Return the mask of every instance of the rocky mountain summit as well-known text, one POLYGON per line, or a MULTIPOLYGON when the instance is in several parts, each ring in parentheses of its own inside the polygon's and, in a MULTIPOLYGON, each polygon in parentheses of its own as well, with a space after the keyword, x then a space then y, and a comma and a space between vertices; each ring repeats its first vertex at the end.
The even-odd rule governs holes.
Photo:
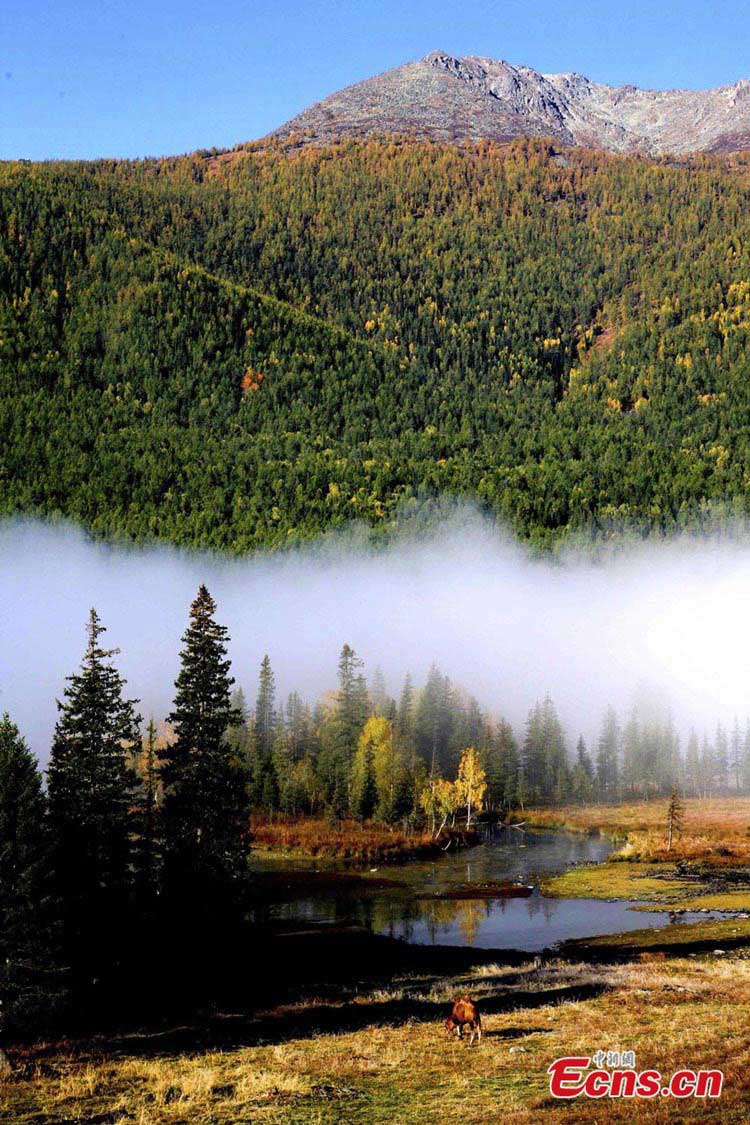
POLYGON ((417 62, 408 63, 335 93, 309 108, 270 135, 283 139, 298 136, 303 142, 325 143, 345 137, 364 137, 381 134, 400 134, 441 141, 482 140, 505 141, 522 136, 551 137, 564 144, 600 148, 615 152, 642 152, 650 155, 729 151, 750 147, 750 81, 743 79, 734 84, 706 90, 643 90, 631 85, 616 87, 592 81, 577 73, 545 74, 501 60, 472 56, 458 58, 435 50, 417 62))

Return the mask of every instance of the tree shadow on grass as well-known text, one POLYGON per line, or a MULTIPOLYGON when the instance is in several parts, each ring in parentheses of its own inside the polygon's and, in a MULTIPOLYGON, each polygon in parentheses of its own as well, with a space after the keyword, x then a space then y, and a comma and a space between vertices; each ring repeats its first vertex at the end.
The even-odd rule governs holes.
MULTIPOLYGON (((451 1010, 449 1002, 414 997, 367 1002, 351 1002, 342 1004, 316 1003, 276 1009, 249 1017, 245 1015, 216 1015, 196 1025, 170 1028, 160 1032, 141 1032, 78 1045, 79 1052, 97 1054, 97 1047, 108 1055, 155 1057, 178 1053, 272 1045, 294 1039, 303 1039, 322 1035, 347 1034, 369 1027, 387 1027, 400 1030, 414 1023, 442 1023, 451 1010)), ((525 991, 508 988, 481 997, 480 1008, 483 1017, 591 999, 607 990, 607 985, 589 983, 525 991)), ((510 1028, 492 1032, 494 1036, 511 1039, 545 1030, 510 1028)))
POLYGON ((554 1028, 524 1027, 526 1028, 515 1027, 511 1028, 506 1028, 483 1030, 481 1039, 490 1038, 504 1040, 513 1040, 526 1038, 535 1035, 549 1034, 553 1032, 554 1028))
POLYGON ((305 934, 293 942, 275 942, 250 961, 254 973, 237 978, 233 987, 210 1008, 180 1017, 176 1012, 138 1028, 113 1027, 104 1034, 77 1037, 68 1043, 52 1042, 19 1053, 32 1065, 56 1065, 55 1057, 68 1050, 79 1060, 121 1057, 158 1057, 274 1044, 321 1035, 346 1034, 368 1027, 390 1027, 397 1031, 414 1023, 435 1023, 440 1029, 450 1010, 450 996, 468 992, 477 998, 483 1017, 594 998, 607 989, 605 983, 555 983, 519 966, 530 961, 529 953, 449 947, 415 947, 390 939, 341 932, 324 936, 305 934), (482 973, 482 967, 500 963, 511 971, 482 973), (367 997, 380 988, 385 998, 367 997), (439 991, 445 998, 435 999, 434 992, 439 991), (260 979, 254 974, 262 968, 260 979))

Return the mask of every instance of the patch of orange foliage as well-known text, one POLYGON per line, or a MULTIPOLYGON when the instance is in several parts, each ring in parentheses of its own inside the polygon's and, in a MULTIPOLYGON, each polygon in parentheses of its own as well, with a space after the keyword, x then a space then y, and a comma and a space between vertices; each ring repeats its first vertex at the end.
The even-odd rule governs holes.
POLYGON ((321 818, 281 818, 270 821, 254 816, 251 821, 251 846, 313 857, 324 857, 364 861, 385 861, 402 859, 420 855, 439 854, 440 846, 426 833, 408 833, 385 824, 373 822, 342 821, 334 825, 321 818))
POLYGON ((244 373, 241 384, 242 393, 245 395, 258 390, 264 378, 264 374, 249 367, 248 367, 244 373))

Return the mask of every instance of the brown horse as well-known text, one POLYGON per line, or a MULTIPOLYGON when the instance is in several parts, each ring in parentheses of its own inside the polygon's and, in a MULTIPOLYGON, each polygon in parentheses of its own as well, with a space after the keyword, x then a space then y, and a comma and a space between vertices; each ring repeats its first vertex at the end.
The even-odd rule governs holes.
POLYGON ((481 1017, 476 1002, 467 997, 461 997, 455 1001, 450 1015, 445 1022, 446 1030, 450 1033, 456 1029, 459 1039, 463 1038, 464 1028, 468 1028, 470 1035, 470 1046, 474 1041, 476 1035, 477 1043, 481 1042, 481 1017))

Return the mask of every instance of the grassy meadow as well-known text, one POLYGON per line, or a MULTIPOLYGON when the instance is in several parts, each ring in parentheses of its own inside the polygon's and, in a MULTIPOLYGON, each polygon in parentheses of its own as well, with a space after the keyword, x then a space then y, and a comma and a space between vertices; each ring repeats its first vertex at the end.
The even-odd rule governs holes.
POLYGON ((489 962, 456 974, 397 977, 371 990, 314 998, 246 1017, 225 1013, 199 1029, 173 1028, 159 1035, 133 1035, 114 1041, 42 1044, 13 1052, 14 1075, 3 1083, 0 1120, 15 1125, 49 1125, 64 1122, 158 1125, 255 1122, 277 1125, 458 1122, 469 1125, 500 1119, 509 1122, 672 1121, 677 1107, 665 1100, 555 1103, 548 1093, 547 1066, 558 1057, 610 1049, 634 1049, 638 1068, 654 1067, 666 1075, 683 1066, 724 1069, 726 1089, 717 1103, 692 1098, 679 1104, 679 1121, 746 1122, 750 1055, 750 962, 744 952, 671 957, 634 951, 628 963, 559 959, 536 968, 531 964, 510 967, 489 962), (441 1024, 453 998, 462 991, 475 995, 483 1006, 484 1037, 479 1047, 449 1038, 441 1024))

